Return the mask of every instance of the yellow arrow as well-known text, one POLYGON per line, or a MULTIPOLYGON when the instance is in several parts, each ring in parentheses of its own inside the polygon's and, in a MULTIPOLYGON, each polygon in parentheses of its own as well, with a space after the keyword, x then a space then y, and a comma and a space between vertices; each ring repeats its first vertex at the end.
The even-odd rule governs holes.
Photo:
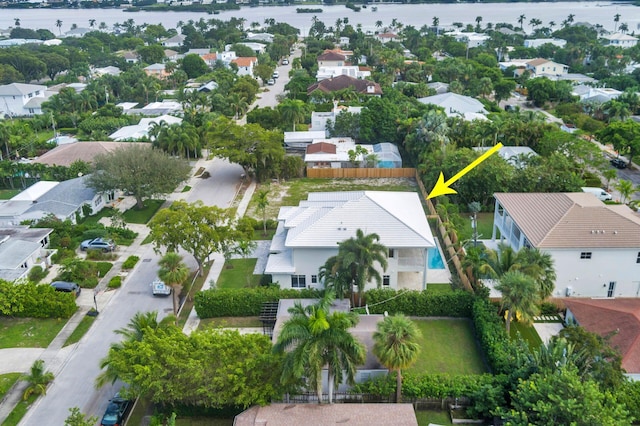
POLYGON ((485 160, 503 146, 500 142, 479 157, 466 167, 444 183, 444 176, 442 172, 440 174, 436 184, 426 199, 430 199, 442 195, 451 194, 455 194, 458 192, 453 189, 450 186, 485 160))

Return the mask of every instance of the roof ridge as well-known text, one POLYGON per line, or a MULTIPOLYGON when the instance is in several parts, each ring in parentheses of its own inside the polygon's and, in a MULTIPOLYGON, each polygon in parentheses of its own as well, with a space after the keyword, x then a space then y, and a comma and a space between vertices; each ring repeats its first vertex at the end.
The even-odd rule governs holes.
MULTIPOLYGON (((560 224, 562 220, 566 217, 577 204, 575 201, 565 195, 566 198, 570 200, 572 204, 562 215, 546 233, 543 238, 542 237, 537 245, 541 246, 545 241, 553 232, 560 224)), ((581 206, 579 207, 583 208, 585 207, 581 206)))
POLYGON ((411 226, 403 220, 395 215, 385 207, 370 197, 369 198, 368 193, 377 192, 385 192, 383 191, 369 191, 365 190, 364 193, 364 197, 365 197, 378 206, 401 223, 407 228, 411 230, 413 234, 419 237, 420 238, 424 239, 424 236, 422 235, 418 232, 411 226))

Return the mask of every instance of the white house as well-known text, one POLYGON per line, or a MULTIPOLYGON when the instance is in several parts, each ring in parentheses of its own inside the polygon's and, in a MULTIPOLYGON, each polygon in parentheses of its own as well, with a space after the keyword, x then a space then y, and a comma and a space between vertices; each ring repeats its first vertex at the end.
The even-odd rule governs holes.
POLYGON ((623 93, 617 89, 602 87, 603 88, 598 88, 585 85, 578 85, 573 87, 572 92, 572 96, 578 96, 581 102, 592 102, 603 103, 617 98, 623 93))
POLYGON ((538 59, 533 59, 526 62, 525 69, 531 73, 532 77, 553 76, 567 74, 569 68, 567 65, 556 63, 556 62, 541 58, 536 58, 538 59))
POLYGON ((445 93, 417 99, 418 101, 424 104, 432 104, 442 107, 448 117, 457 116, 461 116, 466 120, 470 121, 476 119, 482 119, 486 120, 485 114, 488 113, 481 102, 471 97, 461 95, 451 92, 445 93))
POLYGON ((327 124, 329 120, 335 123, 336 117, 343 112, 347 112, 353 114, 360 114, 363 107, 342 106, 338 106, 338 102, 334 101, 334 106, 330 112, 312 112, 311 117, 311 124, 309 130, 312 131, 325 131, 327 124))
POLYGON ((165 47, 177 47, 179 48, 183 46, 185 39, 186 41, 186 36, 182 35, 183 34, 179 34, 164 40, 161 44, 165 47))
POLYGON ((125 141, 136 141, 149 138, 149 132, 155 124, 160 124, 164 122, 168 125, 179 124, 183 121, 180 118, 168 115, 161 115, 161 116, 150 118, 142 118, 138 124, 122 127, 115 132, 109 135, 109 139, 120 142, 125 141))
POLYGON ((537 48, 545 44, 551 44, 555 46, 563 48, 566 45, 567 41, 563 39, 551 38, 543 38, 539 39, 530 39, 524 40, 524 47, 531 48, 537 48))
MULTIPOLYGON (((529 147, 523 146, 503 146, 498 150, 497 154, 507 162, 515 167, 521 167, 521 159, 524 157, 535 157, 539 155, 533 150, 529 147)), ((483 152, 487 151, 491 147, 473 147, 473 151, 483 152)))
POLYGON ((626 48, 634 47, 638 42, 638 38, 626 34, 618 33, 614 33, 607 35, 603 35, 601 38, 605 40, 605 45, 609 46, 613 46, 617 47, 626 48))
POLYGON ((257 57, 238 57, 230 61, 238 66, 237 76, 241 76, 247 75, 253 77, 254 77, 253 72, 254 67, 257 65, 258 61, 257 57))
POLYGON ((42 102, 47 101, 46 86, 40 85, 17 83, 13 83, 0 86, 0 117, 29 116, 37 115, 42 113, 41 106, 42 102))
POLYGON ((287 148, 301 149, 302 148, 304 149, 315 140, 325 138, 327 132, 323 129, 324 130, 304 131, 288 132, 284 132, 284 143, 287 148))
POLYGON ((488 41, 491 37, 485 34, 472 32, 462 32, 457 30, 453 31, 447 32, 443 35, 453 37, 457 41, 467 44, 467 47, 472 48, 482 46, 488 41))
POLYGON ((350 138, 325 138, 314 142, 307 146, 304 161, 307 168, 348 168, 359 167, 382 168, 397 168, 402 167, 402 160, 400 154, 396 145, 389 143, 382 143, 371 145, 357 144, 350 138), (351 151, 355 151, 358 146, 367 152, 359 155, 353 160, 357 163, 352 162, 349 153, 351 151))
POLYGON ((346 65, 346 56, 339 52, 332 50, 325 50, 322 54, 318 55, 317 59, 318 67, 340 67, 346 65))
POLYGON ((494 193, 496 199, 492 240, 504 242, 517 251, 524 247, 534 247, 552 255, 557 277, 553 295, 559 297, 638 297, 640 293, 640 216, 624 205, 606 205, 596 198, 592 193, 494 193))
MULTIPOLYGON (((388 247, 387 268, 384 272, 379 265, 375 265, 383 279, 382 286, 397 289, 425 289, 428 265, 428 250, 438 250, 418 194, 414 192, 368 191, 348 192, 332 192, 310 193, 307 200, 301 201, 297 207, 281 207, 278 217, 278 227, 270 248, 265 274, 271 274, 274 282, 278 282, 282 288, 323 287, 318 278, 318 271, 328 258, 337 254, 339 243, 356 235, 358 228, 367 234, 376 233, 380 238, 380 243, 388 247)), ((375 288, 376 283, 367 283, 366 289, 375 288)))
POLYGON ((317 81, 335 77, 339 75, 347 75, 354 78, 363 79, 371 76, 371 71, 364 67, 362 68, 358 66, 323 66, 318 68, 316 75, 317 81))
POLYGON ((50 257, 55 251, 49 250, 49 237, 53 230, 49 228, 30 228, 26 226, 18 226, 14 227, 4 227, 0 228, 0 278, 9 281, 13 281, 26 278, 30 269, 34 266, 40 266, 45 269, 52 264, 50 257))

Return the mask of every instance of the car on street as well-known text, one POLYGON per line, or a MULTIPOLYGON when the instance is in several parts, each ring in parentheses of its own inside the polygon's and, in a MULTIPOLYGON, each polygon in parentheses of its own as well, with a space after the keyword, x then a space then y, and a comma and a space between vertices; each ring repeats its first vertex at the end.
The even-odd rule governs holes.
POLYGON ((270 79, 267 81, 267 85, 275 85, 275 81, 274 79, 270 79))
POLYGON ((166 285, 162 280, 159 279, 155 279, 151 284, 153 296, 169 296, 172 292, 172 291, 171 287, 166 285))
POLYGON ((59 281, 55 281, 50 284, 51 288, 52 286, 56 291, 63 292, 67 292, 74 293, 77 298, 81 294, 81 290, 80 286, 76 282, 59 281))
POLYGON ((285 59, 282 60, 282 65, 287 65, 289 64, 289 60, 285 58, 285 59))
POLYGON ((615 158, 610 160, 610 164, 616 168, 621 169, 625 169, 627 166, 626 162, 623 159, 619 158, 615 158))
POLYGON ((122 426, 125 422, 128 411, 131 401, 127 399, 120 397, 118 392, 110 401, 100 423, 101 426, 122 426))
POLYGON ((90 249, 94 249, 101 250, 105 252, 114 251, 116 246, 113 240, 100 238, 93 239, 87 240, 82 241, 80 246, 81 250, 85 251, 90 249))
POLYGON ((278 71, 274 71, 272 75, 273 80, 274 79, 278 79, 279 77, 279 73, 278 71))

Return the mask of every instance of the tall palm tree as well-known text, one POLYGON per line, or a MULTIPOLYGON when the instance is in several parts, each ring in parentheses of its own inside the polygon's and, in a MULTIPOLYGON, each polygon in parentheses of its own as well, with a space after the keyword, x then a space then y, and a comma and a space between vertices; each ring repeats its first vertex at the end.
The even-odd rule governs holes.
POLYGON ((183 258, 177 253, 173 252, 169 252, 163 256, 158 263, 160 268, 158 275, 163 281, 172 287, 173 291, 172 300, 173 298, 173 312, 177 319, 180 292, 182 291, 182 286, 189 276, 190 272, 187 266, 182 261, 183 258))
POLYGON ((617 12, 614 16, 614 32, 617 31, 617 27, 619 20, 620 22, 621 15, 618 13, 617 12))
POLYGON ((374 344, 373 348, 373 352, 380 362, 386 367, 391 370, 395 370, 397 374, 396 379, 396 403, 401 403, 402 381, 402 369, 406 369, 415 363, 420 352, 420 346, 418 340, 421 336, 421 332, 414 322, 402 314, 398 314, 385 317, 383 321, 378 322, 376 330, 373 335, 374 344))
POLYGON ((93 28, 94 27, 96 23, 96 19, 89 19, 89 24, 90 28, 93 28))
POLYGON ((61 35, 61 29, 63 22, 59 19, 57 19, 55 25, 59 30, 59 34, 61 35))
POLYGON ((521 14, 518 19, 517 21, 520 25, 520 29, 523 30, 523 22, 525 21, 526 17, 524 14, 521 14))
POLYGON ((520 271, 534 279, 538 284, 540 300, 543 300, 551 296, 555 286, 556 274, 554 267, 554 262, 552 256, 548 253, 544 253, 536 248, 526 248, 519 251, 517 257, 519 263, 521 264, 520 271))
POLYGON ((45 370, 44 360, 38 359, 32 365, 30 369, 30 373, 22 377, 22 379, 29 383, 23 394, 23 400, 28 399, 32 394, 35 395, 46 394, 46 387, 54 378, 54 374, 45 370))
POLYGON ((305 105, 303 101, 295 99, 288 99, 281 102, 278 106, 278 108, 284 121, 293 123, 293 131, 296 132, 296 124, 302 122, 305 117, 305 105))
POLYGON ((525 323, 529 324, 533 321, 533 317, 539 313, 538 303, 540 302, 539 291, 536 281, 531 277, 519 271, 516 270, 507 272, 500 278, 498 284, 494 287, 503 294, 501 301, 502 309, 507 309, 506 330, 508 335, 510 332, 510 325, 515 311, 520 319, 525 323))
POLYGON ((635 193, 639 191, 639 187, 634 187, 633 182, 628 180, 621 180, 616 184, 614 185, 614 189, 621 193, 622 199, 621 201, 624 205, 629 198, 635 193))
POLYGON ((320 269, 318 274, 319 282, 323 284, 324 288, 333 292, 339 300, 347 296, 351 298, 353 287, 351 277, 349 272, 344 266, 340 255, 330 257, 320 269))
POLYGON ((333 391, 343 380, 352 385, 355 381, 356 366, 365 362, 366 350, 363 344, 348 331, 358 323, 358 315, 352 312, 329 312, 334 293, 327 291, 324 296, 317 304, 304 307, 298 302, 289 311, 292 317, 284 323, 273 349, 275 353, 285 353, 281 382, 286 383, 293 379, 306 378, 311 387, 315 389, 320 404, 322 400, 322 369, 328 367, 329 403, 333 403, 333 391))
POLYGON ((268 197, 269 191, 267 188, 262 190, 258 191, 256 200, 257 202, 257 208, 262 212, 263 220, 263 235, 265 236, 267 235, 266 222, 266 208, 268 207, 269 203, 268 197))

